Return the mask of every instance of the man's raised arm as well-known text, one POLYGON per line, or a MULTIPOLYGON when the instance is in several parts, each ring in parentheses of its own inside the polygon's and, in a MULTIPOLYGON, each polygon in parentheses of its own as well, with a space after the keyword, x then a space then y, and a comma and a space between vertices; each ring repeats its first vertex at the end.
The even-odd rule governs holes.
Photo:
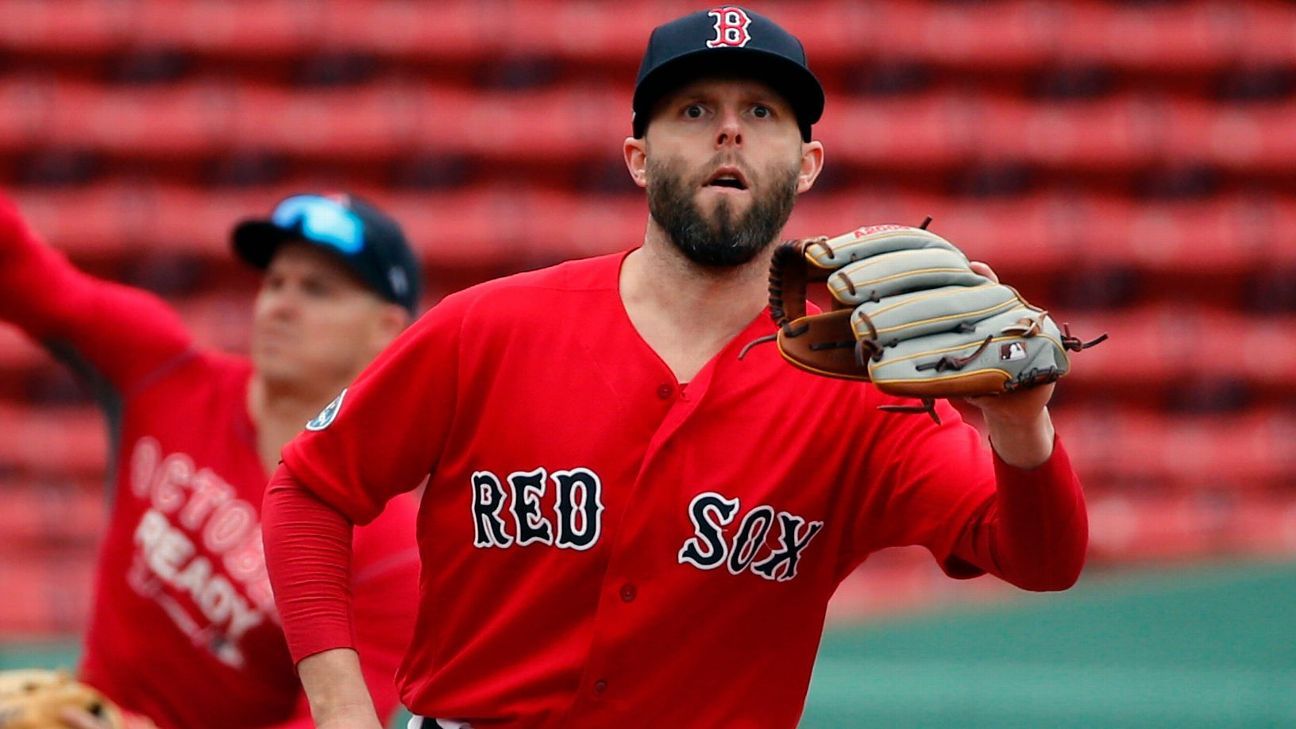
POLYGON ((164 302, 146 291, 94 278, 76 269, 62 253, 45 245, 24 220, 16 205, 0 192, 0 319, 16 326, 64 360, 73 360, 107 380, 118 391, 126 391, 162 366, 189 351, 193 343, 178 315, 164 302))

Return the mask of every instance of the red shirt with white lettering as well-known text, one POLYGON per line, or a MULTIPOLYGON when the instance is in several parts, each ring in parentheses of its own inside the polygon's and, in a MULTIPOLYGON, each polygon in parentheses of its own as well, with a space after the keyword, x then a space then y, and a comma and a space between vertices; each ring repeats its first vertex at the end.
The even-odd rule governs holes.
MULTIPOLYGON (((111 510, 99 556, 95 599, 80 675, 129 711, 146 715, 162 727, 312 727, 266 576, 259 513, 268 476, 257 455, 255 429, 246 408, 250 366, 246 360, 196 348, 177 316, 163 302, 146 293, 86 276, 26 232, 12 205, 0 198, 0 319, 13 323, 92 376, 109 406, 114 466, 111 510)), ((409 497, 396 499, 371 527, 357 530, 354 541, 355 640, 376 704, 384 715, 397 707, 392 677, 412 627, 418 568, 413 527, 416 503, 409 497)))
POLYGON ((341 590, 326 591, 308 568, 281 565, 278 556, 309 531, 280 518, 274 498, 302 487, 355 523, 371 520, 387 499, 431 474, 418 519, 423 570, 417 630, 398 675, 403 702, 419 715, 469 722, 474 727, 793 727, 801 712, 829 598, 840 581, 874 551, 894 545, 924 545, 953 577, 971 577, 987 570, 1030 589, 1059 589, 1073 582, 1083 560, 1086 531, 1082 496, 1059 442, 1048 464, 1026 472, 996 461, 948 403, 938 405, 942 425, 924 416, 879 412, 878 404, 896 401, 863 384, 813 376, 788 366, 771 344, 738 359, 740 346, 774 330, 766 312, 756 319, 684 386, 632 326, 617 293, 621 253, 498 280, 451 296, 423 317, 350 387, 328 421, 291 442, 267 504, 267 541, 278 597, 312 609, 285 611, 285 626, 295 657, 346 644, 347 636, 325 613, 344 609, 341 590))

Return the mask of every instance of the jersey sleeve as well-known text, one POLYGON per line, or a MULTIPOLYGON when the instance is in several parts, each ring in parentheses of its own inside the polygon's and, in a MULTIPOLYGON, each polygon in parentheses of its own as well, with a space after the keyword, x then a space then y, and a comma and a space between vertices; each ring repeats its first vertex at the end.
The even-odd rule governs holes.
POLYGON ((1088 541, 1088 521, 1082 488, 1060 438, 1055 436, 1052 453, 1048 461, 1030 470, 1011 466, 995 455, 996 496, 967 524, 955 548, 955 559, 995 575, 1021 588, 1040 591, 1065 589, 1076 583, 1084 564, 1088 541))
POLYGON ((1056 441, 1052 458, 1042 466, 1028 470, 1015 468, 999 460, 978 434, 948 402, 937 401, 940 424, 923 415, 886 413, 871 419, 873 432, 865 441, 874 444, 864 462, 867 497, 861 502, 855 533, 863 549, 855 556, 861 560, 869 553, 886 547, 919 545, 929 549, 947 575, 958 578, 974 577, 988 572, 1025 589, 1060 589, 1074 582, 1083 561, 1088 532, 1082 493, 1060 441, 1056 441))
POLYGON ((386 501, 396 494, 414 489, 435 466, 453 417, 459 380, 461 328, 466 307, 464 296, 455 294, 431 310, 397 338, 336 400, 282 451, 282 462, 295 479, 354 523, 366 524, 380 513, 386 501))
MULTIPOLYGON (((376 712, 385 722, 400 707, 395 675, 416 624, 419 562, 415 532, 417 501, 413 496, 396 497, 371 525, 351 531, 337 514, 304 491, 293 493, 294 487, 278 471, 266 498, 268 565, 276 579, 275 593, 294 662, 331 648, 355 648, 376 712), (290 555, 310 554, 311 559, 296 561, 290 555)), ((304 693, 291 719, 275 729, 307 729, 314 726, 304 693)))
POLYGON ((128 392, 155 371, 192 349, 192 339, 178 316, 164 302, 147 292, 96 279, 74 268, 62 253, 46 246, 27 225, 12 202, 0 194, 0 318, 22 329, 26 334, 78 368, 89 366, 92 375, 101 376, 120 392, 128 392))
POLYGON ((382 514, 367 526, 354 531, 351 585, 355 645, 368 689, 379 717, 386 721, 399 706, 395 674, 414 633, 417 615, 420 562, 415 531, 418 503, 414 495, 399 495, 388 502, 382 514))
POLYGON ((355 648, 357 642, 353 629, 351 576, 354 551, 353 526, 342 514, 323 502, 295 479, 282 464, 273 475, 263 498, 262 520, 266 565, 289 651, 295 663, 317 653, 336 648, 355 648))
POLYGON ((854 533, 864 549, 856 556, 862 560, 868 553, 893 546, 922 546, 928 549, 945 571, 953 576, 975 576, 982 572, 957 563, 954 552, 964 524, 995 495, 995 485, 992 460, 979 435, 947 401, 936 401, 940 424, 921 414, 884 413, 873 408, 891 399, 874 391, 864 405, 871 412, 862 419, 872 427, 857 441, 870 444, 861 473, 851 480, 867 484, 854 533))

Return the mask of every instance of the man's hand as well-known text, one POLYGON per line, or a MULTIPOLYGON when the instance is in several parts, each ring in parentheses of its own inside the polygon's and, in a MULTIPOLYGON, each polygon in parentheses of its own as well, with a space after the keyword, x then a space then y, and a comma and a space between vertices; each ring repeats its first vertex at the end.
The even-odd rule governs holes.
MULTIPOLYGON (((1022 468, 1032 468, 1042 464, 1051 457, 1054 429, 1046 407, 1052 396, 1057 383, 1048 383, 998 395, 964 398, 968 402, 980 409, 987 425, 992 446, 1004 462, 1022 468)), ((984 262, 974 261, 969 264, 973 271, 997 283, 999 279, 991 267, 984 262)))

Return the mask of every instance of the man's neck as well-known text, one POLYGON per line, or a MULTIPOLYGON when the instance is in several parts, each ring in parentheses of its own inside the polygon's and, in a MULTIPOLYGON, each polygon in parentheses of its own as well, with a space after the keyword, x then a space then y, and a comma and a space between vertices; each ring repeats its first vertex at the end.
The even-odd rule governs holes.
POLYGON ((767 302, 768 255, 759 254, 748 263, 725 269, 709 268, 688 260, 665 236, 664 232, 650 220, 644 246, 629 255, 622 268, 619 291, 631 321, 644 339, 670 367, 679 381, 686 382, 757 316, 767 302))
POLYGON ((247 409, 257 431, 258 451, 262 462, 268 472, 272 472, 277 465, 282 448, 345 387, 347 383, 338 383, 335 388, 306 388, 291 383, 271 381, 258 373, 254 373, 249 384, 247 409))

